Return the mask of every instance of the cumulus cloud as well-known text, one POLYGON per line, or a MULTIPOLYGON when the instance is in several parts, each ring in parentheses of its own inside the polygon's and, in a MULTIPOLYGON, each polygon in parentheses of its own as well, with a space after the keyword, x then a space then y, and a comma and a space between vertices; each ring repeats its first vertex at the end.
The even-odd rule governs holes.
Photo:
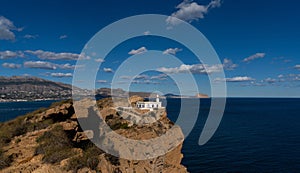
POLYGON ((271 78, 266 78, 264 81, 270 84, 272 84, 276 82, 278 80, 271 78))
POLYGON ((25 62, 24 63, 24 67, 28 68, 32 68, 43 69, 53 70, 57 69, 57 65, 53 63, 42 61, 27 61, 25 62))
POLYGON ((107 83, 107 80, 98 80, 95 82, 100 83, 107 83))
POLYGON ((162 74, 151 76, 143 74, 142 75, 132 76, 122 76, 118 77, 121 79, 130 80, 140 81, 138 80, 166 80, 168 75, 164 74, 162 74))
POLYGON ((196 74, 209 74, 218 72, 222 71, 223 67, 223 65, 219 64, 215 65, 197 64, 190 65, 182 64, 182 65, 178 67, 170 68, 162 67, 158 69, 157 70, 164 73, 186 73, 190 72, 196 74))
POLYGON ((104 72, 111 73, 115 72, 110 68, 103 68, 104 72))
POLYGON ((72 70, 75 69, 76 66, 74 65, 72 65, 68 63, 66 64, 61 64, 63 65, 57 64, 56 64, 58 68, 63 69, 68 69, 72 70))
POLYGON ((147 51, 146 47, 142 47, 138 49, 137 50, 133 49, 127 54, 133 55, 140 54, 147 52, 147 51))
POLYGON ((66 63, 68 64, 57 64, 49 62, 43 61, 27 61, 25 62, 24 63, 24 67, 28 68, 41 69, 53 70, 58 69, 63 69, 68 70, 73 69, 77 66, 73 65, 66 63))
POLYGON ((152 81, 148 79, 149 80, 134 80, 133 79, 132 84, 159 84, 159 82, 153 81, 152 81))
POLYGON ((129 80, 133 78, 134 77, 128 76, 121 76, 118 78, 122 79, 126 79, 129 80))
POLYGON ((30 50, 26 50, 25 53, 26 53, 36 56, 41 59, 46 60, 79 60, 77 59, 81 60, 90 59, 90 57, 83 54, 70 53, 66 52, 58 53, 48 51, 38 50, 34 51, 30 50))
POLYGON ((151 78, 147 75, 146 75, 142 74, 144 75, 139 75, 135 76, 135 79, 147 79, 151 78))
POLYGON ((33 35, 28 34, 24 35, 24 38, 27 39, 35 39, 39 36, 37 35, 33 35))
POLYGON ((300 65, 295 65, 294 68, 300 70, 300 65))
POLYGON ((151 32, 150 31, 146 31, 143 33, 145 36, 150 35, 151 32))
POLYGON ((225 58, 223 61, 223 66, 225 70, 234 70, 238 65, 233 63, 232 60, 225 58))
POLYGON ((205 5, 201 5, 196 2, 194 2, 191 0, 184 0, 183 2, 178 5, 177 5, 176 9, 179 9, 166 19, 167 24, 172 25, 176 25, 180 23, 180 19, 184 21, 191 22, 195 20, 203 19, 205 15, 206 14, 210 11, 208 10, 221 6, 221 0, 212 0, 209 4, 205 5))
POLYGON ((158 74, 160 75, 152 76, 151 75, 151 79, 157 80, 155 79, 160 80, 166 80, 168 75, 164 74, 158 74))
POLYGON ((23 58, 24 57, 24 53, 21 51, 11 51, 8 50, 0 52, 0 59, 4 59, 15 58, 19 57, 23 58))
POLYGON ((15 40, 15 35, 13 31, 22 31, 22 28, 17 28, 13 23, 13 22, 3 16, 0 16, 0 40, 15 40))
POLYGON ((95 62, 104 62, 104 59, 102 58, 99 58, 95 59, 95 62))
POLYGON ((163 50, 163 54, 169 54, 176 55, 176 53, 182 51, 182 49, 176 48, 170 48, 166 49, 164 52, 163 50))
POLYGON ((50 75, 53 77, 59 77, 57 78, 68 77, 72 77, 72 73, 51 73, 50 75))
POLYGON ((65 39, 69 36, 65 35, 61 35, 59 38, 59 39, 63 40, 61 39, 65 39))
POLYGON ((7 68, 16 69, 21 68, 21 64, 9 63, 4 63, 1 65, 5 68, 7 68))
POLYGON ((266 54, 264 53, 257 53, 255 54, 250 56, 244 59, 243 62, 249 62, 256 59, 263 58, 264 58, 266 54))
POLYGON ((281 74, 276 77, 280 78, 283 78, 284 76, 285 75, 281 74))
POLYGON ((255 80, 255 79, 252 78, 247 76, 236 76, 238 77, 226 78, 218 78, 214 79, 214 82, 247 82, 255 80))

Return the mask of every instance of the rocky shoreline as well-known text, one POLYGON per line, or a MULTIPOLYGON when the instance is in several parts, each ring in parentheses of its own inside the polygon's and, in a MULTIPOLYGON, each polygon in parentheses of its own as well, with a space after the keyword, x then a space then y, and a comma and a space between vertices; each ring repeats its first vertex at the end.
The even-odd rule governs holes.
MULTIPOLYGON (((73 104, 70 100, 54 104, 46 109, 38 110, 10 121, 0 124, 0 161, 0 171, 3 172, 63 172, 108 172, 106 173, 115 172, 121 173, 130 172, 180 172, 184 173, 188 171, 181 163, 183 156, 181 152, 183 137, 180 127, 178 132, 182 137, 179 145, 166 154, 145 160, 129 160, 116 157, 106 153, 97 147, 90 141, 90 137, 86 135, 79 125, 77 118, 81 116, 75 114, 73 104)), ((100 109, 102 118, 115 132, 127 138, 138 140, 143 140, 158 137, 167 132, 171 128, 175 126, 167 117, 164 112, 157 121, 142 125, 129 125, 128 120, 123 119, 115 109, 111 98, 106 98, 97 101, 97 107, 100 109)), ((126 103, 126 100, 121 99, 118 101, 126 103)))

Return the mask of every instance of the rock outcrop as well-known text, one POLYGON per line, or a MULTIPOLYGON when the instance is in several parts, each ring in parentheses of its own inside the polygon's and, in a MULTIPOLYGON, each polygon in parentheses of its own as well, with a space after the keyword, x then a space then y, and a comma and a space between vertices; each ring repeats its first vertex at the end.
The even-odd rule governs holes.
MULTIPOLYGON (((83 111, 81 115, 74 111, 73 103, 69 101, 54 105, 47 109, 36 111, 8 122, 0 124, 0 160, 0 172, 8 173, 11 172, 33 172, 37 173, 52 172, 60 173, 67 172, 86 172, 119 173, 134 172, 141 173, 146 172, 183 173, 187 172, 186 168, 180 163, 183 156, 181 152, 183 137, 181 130, 168 119, 165 112, 160 112, 160 116, 155 117, 155 121, 142 124, 134 124, 123 118, 115 108, 111 98, 106 98, 95 102, 100 111, 100 118, 116 133, 130 139, 139 140, 143 140, 154 139, 165 134, 172 136, 167 141, 163 141, 163 148, 169 148, 169 151, 158 156, 151 157, 149 152, 149 159, 139 160, 130 160, 113 156, 96 147, 90 140, 94 138, 96 133, 92 131, 84 131, 87 129, 82 129, 77 118, 82 118, 83 111), (170 132, 171 127, 175 131, 170 132), (177 136, 176 140, 173 136, 177 136)), ((157 151, 157 146, 147 146, 153 153, 157 151)), ((100 138, 102 143, 109 145, 112 142, 100 138)), ((142 99, 138 97, 130 99, 130 103, 142 99)), ((87 100, 80 103, 83 105, 90 103, 87 100)), ((112 149, 116 148, 119 143, 116 142, 112 149)), ((127 102, 129 101, 120 99, 119 102, 127 102)), ((122 149, 123 146, 126 151, 126 146, 119 145, 122 149)), ((99 126, 100 134, 102 130, 99 126)))

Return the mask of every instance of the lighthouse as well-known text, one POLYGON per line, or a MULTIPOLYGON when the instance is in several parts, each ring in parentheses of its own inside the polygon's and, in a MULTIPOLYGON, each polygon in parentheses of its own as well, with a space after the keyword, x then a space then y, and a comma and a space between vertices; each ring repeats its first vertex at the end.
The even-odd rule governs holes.
POLYGON ((155 108, 160 109, 158 108, 163 108, 162 106, 162 102, 160 102, 159 97, 159 95, 156 95, 156 99, 154 103, 154 100, 153 102, 149 101, 143 102, 138 102, 136 103, 136 107, 139 109, 148 109, 153 110, 155 108))

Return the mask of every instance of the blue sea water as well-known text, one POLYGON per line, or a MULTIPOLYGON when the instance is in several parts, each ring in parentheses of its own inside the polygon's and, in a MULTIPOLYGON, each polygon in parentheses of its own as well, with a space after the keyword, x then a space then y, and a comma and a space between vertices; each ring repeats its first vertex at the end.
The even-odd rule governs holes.
MULTIPOLYGON (((184 142, 182 151, 184 155, 182 163, 193 173, 204 172, 296 172, 300 172, 300 99, 268 98, 228 98, 223 118, 218 129, 212 138, 203 146, 198 146, 198 140, 210 108, 210 99, 200 99, 201 104, 197 122, 192 131, 184 142)), ((15 117, 37 109, 40 107, 48 107, 53 101, 44 101, 41 102, 0 103, 0 121, 6 121, 15 117)), ((180 107, 180 99, 167 99, 167 109, 168 115, 171 120, 176 121, 180 107)), ((194 106, 192 99, 190 106, 194 106)), ((187 119, 189 114, 186 114, 187 119)))
POLYGON ((51 100, 47 100, 45 101, 41 101, 23 102, 0 102, 0 122, 2 122, 10 120, 15 118, 18 116, 23 115, 30 112, 34 111, 40 108, 46 108, 50 106, 55 101, 51 100))
MULTIPOLYGON (((193 173, 204 172, 300 172, 300 99, 248 98, 228 98, 223 118, 219 127, 215 134, 208 143, 202 146, 198 146, 198 140, 208 114, 210 105, 210 99, 201 99, 201 107, 197 122, 193 130, 183 143, 183 151, 184 157, 182 163, 187 166, 188 170, 193 173)), ((169 100, 167 109, 169 118, 175 121, 178 115, 178 110, 180 106, 180 100, 173 99, 169 100)))

